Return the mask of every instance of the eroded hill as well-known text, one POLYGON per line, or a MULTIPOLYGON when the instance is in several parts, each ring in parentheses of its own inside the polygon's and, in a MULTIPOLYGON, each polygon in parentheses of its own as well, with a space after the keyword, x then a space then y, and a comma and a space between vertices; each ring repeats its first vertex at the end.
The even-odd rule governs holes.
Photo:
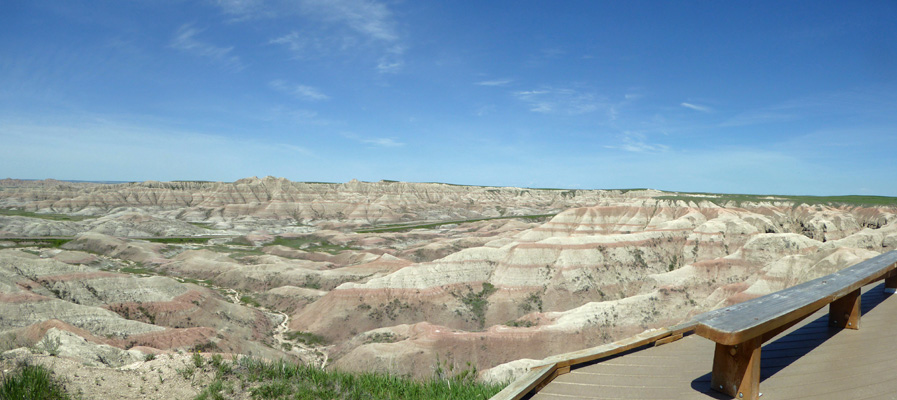
POLYGON ((286 357, 345 370, 375 370, 429 377, 439 365, 477 366, 486 378, 501 380, 520 363, 503 364, 598 345, 650 329, 676 324, 698 313, 772 292, 837 270, 897 247, 897 208, 890 206, 800 203, 781 197, 728 203, 651 191, 575 191, 475 187, 391 182, 331 184, 299 183, 269 177, 244 179, 233 183, 156 182, 110 185, 48 181, 0 181, 0 243, 9 248, 0 252, 0 329, 6 348, 65 339, 66 355, 82 362, 117 366, 140 361, 143 354, 197 350, 275 358, 286 357), (35 236, 59 236, 56 241, 27 238, 35 236))

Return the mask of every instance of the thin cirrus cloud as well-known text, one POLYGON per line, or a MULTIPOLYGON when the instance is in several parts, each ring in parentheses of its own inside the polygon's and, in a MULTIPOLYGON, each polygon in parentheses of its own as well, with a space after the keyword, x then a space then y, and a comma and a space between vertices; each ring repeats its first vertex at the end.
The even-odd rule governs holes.
POLYGON ((495 80, 489 80, 477 82, 475 83, 476 85, 485 86, 504 86, 512 82, 512 80, 510 79, 499 79, 495 80))
POLYGON ((371 39, 387 42, 395 42, 400 38, 395 30, 391 11, 383 4, 375 1, 361 0, 304 0, 299 3, 302 10, 309 14, 315 15, 325 20, 344 24, 353 30, 371 39))
POLYGON ((572 89, 562 88, 549 88, 539 90, 519 91, 513 92, 512 95, 519 100, 529 105, 529 110, 533 112, 548 114, 557 114, 576 115, 590 113, 607 106, 604 102, 593 94, 572 89))
POLYGON ((405 145, 406 143, 400 142, 393 138, 386 138, 382 137, 376 138, 363 137, 353 133, 349 132, 342 132, 341 136, 361 143, 373 145, 381 147, 400 147, 405 145))
POLYGON ((400 147, 405 145, 405 143, 399 142, 392 138, 374 138, 372 139, 362 139, 361 141, 364 143, 372 144, 383 147, 400 147))
POLYGON ((708 113, 712 112, 713 110, 709 107, 695 104, 686 102, 681 102, 680 106, 701 112, 708 113))
POLYGON ((606 145, 605 148, 612 149, 617 149, 637 153, 651 153, 664 152, 669 150, 669 146, 655 143, 648 143, 646 136, 643 134, 635 132, 624 132, 619 145, 606 145))
POLYGON ((303 0, 296 2, 283 2, 264 5, 255 1, 219 1, 219 6, 228 14, 249 18, 299 17, 305 29, 292 31, 270 39, 267 43, 283 45, 292 53, 294 58, 328 57, 337 55, 344 56, 363 48, 374 60, 375 70, 381 73, 398 73, 404 66, 404 54, 407 47, 401 35, 396 28, 396 24, 392 11, 382 2, 363 0, 303 0))
POLYGON ((314 87, 298 84, 290 84, 282 80, 274 80, 268 83, 271 88, 294 97, 301 100, 314 101, 327 100, 331 98, 314 87))
POLYGON ((206 58, 230 70, 237 71, 243 70, 245 66, 239 57, 232 54, 233 47, 221 47, 199 40, 196 36, 203 31, 193 27, 192 24, 184 24, 176 32, 170 44, 170 47, 199 57, 206 58))

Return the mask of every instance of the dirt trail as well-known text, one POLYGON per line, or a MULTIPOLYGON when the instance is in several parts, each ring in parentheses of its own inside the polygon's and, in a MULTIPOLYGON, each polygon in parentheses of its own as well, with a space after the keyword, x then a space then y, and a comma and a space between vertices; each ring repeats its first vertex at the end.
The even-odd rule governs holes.
POLYGON ((236 290, 229 288, 217 286, 204 281, 204 285, 212 289, 216 290, 235 304, 241 304, 247 307, 266 313, 278 315, 282 317, 281 323, 274 329, 272 336, 285 351, 289 348, 287 352, 297 356, 303 361, 316 365, 320 365, 323 370, 329 358, 328 350, 330 346, 312 346, 296 341, 290 340, 286 337, 290 320, 289 315, 280 311, 269 309, 263 306, 256 306, 252 304, 241 302, 243 295, 236 290))

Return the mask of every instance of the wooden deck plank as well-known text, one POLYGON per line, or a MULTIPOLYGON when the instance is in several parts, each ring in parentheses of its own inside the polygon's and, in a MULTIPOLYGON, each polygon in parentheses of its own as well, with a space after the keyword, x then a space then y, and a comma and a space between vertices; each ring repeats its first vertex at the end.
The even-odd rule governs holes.
POLYGON ((662 328, 644 332, 635 336, 604 345, 578 351, 574 352, 566 353, 551 357, 545 359, 543 363, 533 368, 539 368, 549 365, 556 365, 559 367, 564 367, 584 363, 595 360, 612 356, 653 342, 659 339, 670 336, 673 332, 671 329, 662 328))
MULTIPOLYGON (((897 399, 897 375, 890 350, 897 341, 897 295, 882 295, 884 284, 867 287, 863 296, 863 330, 840 330, 827 328, 828 310, 824 308, 770 341, 762 350, 760 391, 766 399, 897 399)), ((709 391, 710 374, 714 342, 692 335, 667 345, 645 349, 609 360, 574 369, 568 374, 560 376, 533 396, 532 400, 605 399, 724 399, 724 395, 709 391)))
POLYGON ((542 384, 545 378, 555 372, 556 368, 552 366, 539 369, 535 369, 531 370, 521 378, 516 380, 489 400, 518 400, 524 397, 531 390, 542 384))

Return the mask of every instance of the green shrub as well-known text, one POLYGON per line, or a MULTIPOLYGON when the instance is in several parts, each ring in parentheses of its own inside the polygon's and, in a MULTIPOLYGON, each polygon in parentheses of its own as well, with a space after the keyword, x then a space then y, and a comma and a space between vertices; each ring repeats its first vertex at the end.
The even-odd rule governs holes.
POLYGON ((193 363, 196 368, 200 368, 202 367, 204 363, 204 359, 201 354, 197 353, 193 353, 192 357, 193 363))
POLYGON ((296 331, 286 332, 285 337, 289 340, 300 342, 309 345, 322 345, 326 344, 326 339, 322 336, 309 332, 296 331))
POLYGON ((257 307, 261 307, 261 304, 256 300, 252 297, 248 295, 244 295, 239 298, 241 302, 250 306, 257 307))
POLYGON ((19 364, 14 371, 3 377, 2 387, 0 385, 0 399, 33 400, 45 400, 70 399, 69 395, 53 380, 51 371, 40 365, 31 365, 19 364))

